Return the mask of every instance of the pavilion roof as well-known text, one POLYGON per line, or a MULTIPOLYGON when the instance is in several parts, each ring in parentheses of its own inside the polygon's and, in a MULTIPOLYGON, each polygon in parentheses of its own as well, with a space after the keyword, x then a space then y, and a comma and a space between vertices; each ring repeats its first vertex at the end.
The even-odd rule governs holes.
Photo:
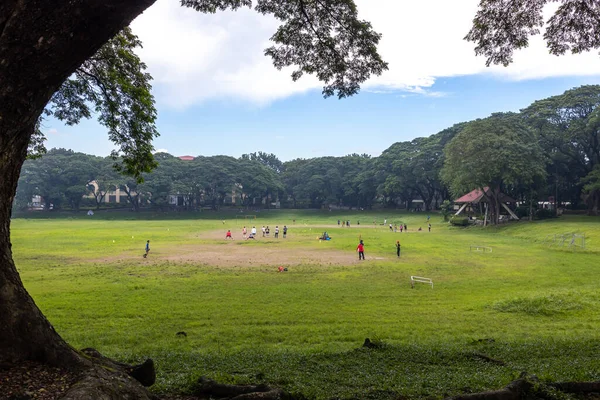
MULTIPOLYGON (((472 191, 455 200, 454 203, 460 204, 469 203, 478 203, 482 202, 484 203, 488 201, 484 195, 484 190, 486 194, 491 195, 490 188, 486 187, 482 190, 478 188, 472 191)), ((516 201, 509 196, 504 194, 505 193, 500 193, 499 200, 503 203, 515 203, 516 201)))

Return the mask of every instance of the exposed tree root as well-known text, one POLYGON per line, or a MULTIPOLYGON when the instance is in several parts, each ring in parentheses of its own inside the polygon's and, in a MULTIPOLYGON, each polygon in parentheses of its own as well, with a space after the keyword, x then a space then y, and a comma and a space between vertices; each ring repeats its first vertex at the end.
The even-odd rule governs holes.
POLYGON ((482 392, 479 393, 467 394, 451 397, 452 400, 519 400, 525 398, 526 393, 530 391, 533 385, 528 380, 521 378, 510 383, 504 388, 499 390, 482 392))
POLYGON ((552 383, 547 385, 554 388, 557 390, 568 393, 580 394, 595 393, 600 393, 600 382, 564 382, 560 383, 552 383))
POLYGON ((106 368, 122 371, 138 381, 144 386, 148 387, 154 385, 156 378, 154 363, 152 359, 148 359, 143 363, 135 366, 115 361, 108 358, 99 353, 98 351, 92 348, 81 349, 81 351, 84 355, 91 358, 95 362, 100 364, 106 368))
POLYGON ((256 385, 235 385, 221 384, 202 376, 198 381, 197 386, 194 391, 194 395, 205 396, 212 398, 234 400, 278 400, 288 398, 282 390, 278 389, 274 389, 264 384, 256 385))
POLYGON ((505 388, 499 390, 453 396, 447 400, 512 400, 535 399, 552 399, 556 398, 556 391, 572 394, 581 394, 600 393, 600 382, 576 382, 546 383, 540 382, 535 376, 522 373, 520 378, 508 384, 505 388))
POLYGON ((81 351, 81 355, 91 361, 93 366, 83 371, 80 380, 70 388, 61 400, 97 399, 110 400, 130 399, 134 400, 150 400, 156 397, 149 393, 143 386, 151 386, 155 381, 155 372, 153 360, 149 359, 141 365, 133 366, 115 361, 103 356, 95 349, 88 348, 81 351))

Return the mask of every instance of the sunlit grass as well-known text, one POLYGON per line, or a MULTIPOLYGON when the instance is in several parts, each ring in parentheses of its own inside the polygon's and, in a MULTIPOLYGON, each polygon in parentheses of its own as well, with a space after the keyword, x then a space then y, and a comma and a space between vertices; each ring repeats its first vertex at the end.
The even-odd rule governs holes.
POLYGON ((159 374, 155 391, 185 389, 200 374, 231 382, 266 382, 314 398, 396 398, 399 394, 415 397, 437 396, 502 386, 523 370, 554 380, 600 379, 597 358, 600 315, 597 270, 600 265, 600 218, 571 217, 532 223, 524 222, 498 228, 451 228, 432 213, 432 233, 427 232, 426 214, 303 212, 272 211, 258 214, 257 220, 235 219, 235 214, 202 213, 187 215, 155 214, 100 214, 90 217, 15 219, 12 223, 13 254, 25 285, 57 330, 75 347, 93 347, 110 356, 131 362, 152 356, 157 362, 159 374), (295 248, 335 250, 354 258, 358 239, 365 241, 367 261, 346 266, 293 264, 286 273, 279 273, 267 258, 263 266, 247 267, 242 261, 225 269, 197 263, 162 262, 160 258, 197 245, 209 245, 227 251, 230 247, 221 240, 208 238, 207 232, 231 229, 238 239, 242 226, 289 225, 289 238, 242 242, 249 249, 277 248, 292 255, 295 248), (545 241, 546 235, 567 232, 586 233, 586 250, 550 247, 545 241), (424 285, 410 289, 409 275, 431 277, 435 288, 424 285), (391 223, 408 223, 409 233, 394 233, 382 224, 385 217, 391 223), (366 337, 388 344, 378 351, 359 348, 366 337), (475 351, 506 362, 505 366, 491 365, 471 355, 475 351), (140 257, 147 239, 153 244, 150 259, 140 257), (492 253, 471 252, 469 245, 491 246, 492 253), (319 243, 315 238, 326 229, 334 240, 319 243), (394 241, 401 240, 402 256, 396 259, 394 241), (351 228, 337 227, 337 218, 351 221, 351 228), (186 338, 175 337, 180 330, 188 333, 186 338))

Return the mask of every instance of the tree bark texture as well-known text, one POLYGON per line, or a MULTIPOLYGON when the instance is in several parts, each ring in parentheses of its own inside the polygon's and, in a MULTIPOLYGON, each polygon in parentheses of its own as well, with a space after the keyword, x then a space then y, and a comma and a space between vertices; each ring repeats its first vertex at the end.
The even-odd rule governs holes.
POLYGON ((112 37, 156 0, 1 0, 0 5, 0 363, 9 363, 29 359, 57 365, 80 363, 81 358, 63 341, 43 315, 25 289, 13 261, 10 239, 10 227, 11 209, 21 168, 26 156, 29 141, 41 113, 53 94, 70 74, 112 37))

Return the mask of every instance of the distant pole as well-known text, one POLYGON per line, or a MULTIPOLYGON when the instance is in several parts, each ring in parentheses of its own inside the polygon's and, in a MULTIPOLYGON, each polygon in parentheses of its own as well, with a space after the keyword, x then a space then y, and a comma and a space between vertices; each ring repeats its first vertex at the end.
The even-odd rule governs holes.
POLYGON ((488 203, 485 203, 485 207, 484 222, 484 227, 488 226, 487 225, 488 206, 488 203))

